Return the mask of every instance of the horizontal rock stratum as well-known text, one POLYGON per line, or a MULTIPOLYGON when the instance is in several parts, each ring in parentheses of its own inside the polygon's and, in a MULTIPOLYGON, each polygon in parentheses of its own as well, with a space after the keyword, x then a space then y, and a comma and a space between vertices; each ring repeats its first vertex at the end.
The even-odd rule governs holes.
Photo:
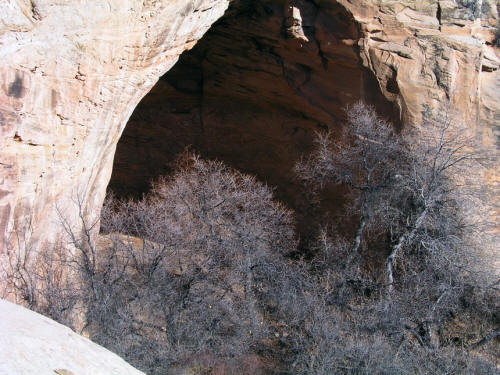
POLYGON ((85 338, 77 334, 67 327, 39 314, 4 300, 0 300, 0 375, 132 375, 144 375, 144 373, 134 368, 117 355, 85 338))

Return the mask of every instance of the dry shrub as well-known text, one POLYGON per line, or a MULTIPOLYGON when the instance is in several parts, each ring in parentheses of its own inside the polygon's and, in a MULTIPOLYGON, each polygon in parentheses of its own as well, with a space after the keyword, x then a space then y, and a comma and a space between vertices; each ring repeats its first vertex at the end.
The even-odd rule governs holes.
MULTIPOLYGON (((154 183, 150 194, 138 201, 109 198, 102 211, 100 241, 94 241, 92 234, 99 223, 87 223, 76 198, 84 232, 75 233, 61 216, 68 238, 30 259, 30 237, 19 234, 19 249, 11 249, 11 263, 7 273, 12 289, 24 297, 30 307, 82 331, 149 374, 248 374, 442 374, 497 373, 492 360, 498 351, 498 283, 483 271, 477 238, 484 240, 482 227, 464 216, 465 200, 479 206, 483 198, 449 177, 466 171, 467 164, 479 161, 466 143, 467 135, 449 131, 449 122, 430 124, 425 139, 396 133, 369 108, 359 104, 351 108, 340 144, 327 135, 318 135, 317 151, 296 168, 309 185, 319 189, 331 182, 345 184, 351 193, 346 214, 359 220, 355 233, 336 233, 337 222, 322 230, 313 249, 314 257, 306 263, 296 259, 297 251, 293 213, 274 200, 271 188, 219 162, 202 160, 194 155, 182 154, 176 162, 176 172, 154 183)), ((475 175, 467 174, 461 182, 475 175)))
POLYGON ((269 336, 270 311, 267 306, 281 304, 282 289, 293 282, 292 266, 284 261, 285 253, 295 250, 294 218, 291 212, 274 200, 271 189, 254 178, 227 167, 223 163, 203 160, 193 155, 184 155, 178 162, 177 172, 154 183, 151 193, 139 201, 108 199, 102 211, 101 229, 105 236, 93 242, 91 232, 96 224, 83 223, 83 234, 73 233, 71 227, 67 226, 68 248, 56 247, 38 258, 46 272, 42 274, 18 267, 14 275, 30 276, 30 283, 25 283, 14 277, 16 289, 29 291, 30 306, 56 319, 76 327, 76 319, 68 321, 67 316, 84 317, 83 331, 95 341, 121 355, 137 367, 151 374, 165 374, 178 363, 195 365, 201 357, 206 371, 226 372, 246 361, 258 367, 270 361, 263 356, 264 339, 269 336), (58 271, 72 275, 72 279, 57 279, 58 271), (63 259, 60 255, 70 248, 69 255, 63 259), (44 283, 33 283, 44 277, 44 283))

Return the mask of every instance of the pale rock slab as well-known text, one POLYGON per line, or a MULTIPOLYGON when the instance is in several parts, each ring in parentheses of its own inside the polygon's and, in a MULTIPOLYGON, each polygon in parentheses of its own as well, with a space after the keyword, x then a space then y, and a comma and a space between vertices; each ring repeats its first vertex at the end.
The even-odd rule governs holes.
POLYGON ((77 334, 70 329, 52 320, 32 311, 4 300, 0 300, 0 375, 91 375, 144 375, 144 373, 134 368, 117 355, 77 334))

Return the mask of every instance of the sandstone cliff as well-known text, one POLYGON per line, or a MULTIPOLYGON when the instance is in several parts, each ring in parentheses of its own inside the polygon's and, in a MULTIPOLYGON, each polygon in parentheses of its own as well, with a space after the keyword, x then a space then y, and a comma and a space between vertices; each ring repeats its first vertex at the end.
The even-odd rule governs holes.
MULTIPOLYGON (((342 122, 341 108, 360 98, 371 102, 398 123, 418 124, 423 113, 448 101, 461 110, 460 117, 476 129, 486 143, 498 143, 500 115, 500 91, 499 50, 493 40, 498 21, 498 1, 396 1, 301 0, 291 1, 235 1, 222 21, 214 27, 215 32, 200 43, 201 48, 184 59, 188 61, 157 85, 147 101, 165 117, 133 118, 129 130, 140 135, 152 131, 151 137, 132 136, 132 148, 125 138, 124 152, 119 155, 116 185, 131 184, 130 179, 151 177, 168 144, 157 139, 173 139, 194 124, 200 144, 216 156, 241 151, 237 165, 269 177, 271 183, 288 180, 291 165, 310 139, 311 130, 342 122), (137 162, 134 168, 150 170, 130 173, 133 159, 141 159, 143 150, 153 155, 148 166, 137 162), (171 127, 155 132, 155 126, 162 121, 171 127)), ((95 1, 11 0, 0 3, 0 227, 1 249, 5 249, 14 231, 29 226, 29 240, 38 243, 55 239, 61 219, 76 220, 79 205, 85 215, 96 217, 109 181, 117 142, 135 106, 186 49, 190 49, 226 10, 229 0, 123 1, 95 1)), ((490 181, 499 181, 494 172, 490 181)))
MULTIPOLYGON (((255 1, 232 3, 225 15, 215 23, 193 49, 182 55, 178 63, 164 75, 134 111, 118 144, 110 186, 116 193, 139 195, 148 189, 150 180, 169 172, 174 155, 188 146, 208 158, 218 158, 277 187, 277 195, 298 212, 302 235, 306 235, 313 218, 300 216, 306 211, 303 187, 293 175, 293 164, 310 149, 313 132, 329 128, 335 134, 344 122, 344 107, 360 99, 375 105, 378 111, 396 123, 419 124, 423 112, 436 111, 450 100, 453 106, 460 108, 463 119, 480 133, 485 142, 494 142, 498 124, 496 104, 498 69, 488 25, 496 23, 495 13, 483 13, 483 27, 468 8, 455 6, 453 13, 450 3, 405 4, 387 1, 380 8, 366 2, 359 9, 350 4, 301 2, 287 3, 255 1)), ((330 209, 342 208, 342 195, 331 194, 330 209)))
POLYGON ((225 0, 171 1, 50 1, 12 0, 0 4, 0 211, 0 248, 4 249, 8 234, 34 224, 29 236, 32 241, 36 242, 54 239, 60 219, 57 211, 70 220, 78 210, 68 200, 80 200, 85 212, 97 217, 111 171, 115 147, 128 118, 136 105, 155 83, 159 76, 172 66, 183 51, 192 47, 214 21, 223 14, 228 4, 225 0))

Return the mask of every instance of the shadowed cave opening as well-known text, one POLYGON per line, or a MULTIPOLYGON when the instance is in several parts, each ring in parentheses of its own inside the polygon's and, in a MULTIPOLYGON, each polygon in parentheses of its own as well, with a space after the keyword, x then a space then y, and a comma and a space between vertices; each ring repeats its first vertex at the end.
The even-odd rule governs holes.
MULTIPOLYGON (((299 158, 311 150, 315 131, 328 129, 334 132, 341 128, 344 118, 344 107, 361 99, 375 106, 380 114, 397 123, 400 115, 393 105, 383 97, 373 74, 361 65, 357 43, 360 37, 360 28, 345 8, 333 1, 321 6, 309 1, 295 1, 293 5, 300 14, 301 23, 291 17, 293 8, 279 1, 254 0, 233 3, 222 18, 216 22, 192 50, 184 52, 175 66, 163 76, 135 109, 118 144, 109 189, 122 197, 139 197, 148 190, 152 180, 169 173, 175 156, 187 147, 206 158, 217 159, 244 172, 252 174, 276 189, 276 196, 297 212, 298 232, 306 239, 318 222, 320 216, 317 210, 313 213, 308 210, 305 188, 294 178, 293 167, 299 158)), ((334 214, 343 205, 342 190, 335 189, 328 194, 324 210, 334 214)))

